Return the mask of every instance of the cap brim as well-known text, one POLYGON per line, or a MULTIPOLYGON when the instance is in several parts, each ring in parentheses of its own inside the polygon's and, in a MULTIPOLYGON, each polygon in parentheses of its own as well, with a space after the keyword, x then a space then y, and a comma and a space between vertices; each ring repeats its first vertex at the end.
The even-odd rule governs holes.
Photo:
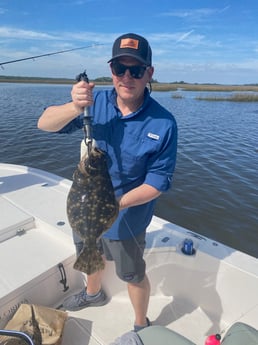
POLYGON ((111 58, 107 63, 109 63, 113 61, 113 60, 118 58, 121 57, 128 56, 134 58, 139 61, 145 64, 146 65, 148 65, 145 60, 139 57, 137 57, 134 55, 129 53, 125 53, 123 54, 119 54, 111 58))

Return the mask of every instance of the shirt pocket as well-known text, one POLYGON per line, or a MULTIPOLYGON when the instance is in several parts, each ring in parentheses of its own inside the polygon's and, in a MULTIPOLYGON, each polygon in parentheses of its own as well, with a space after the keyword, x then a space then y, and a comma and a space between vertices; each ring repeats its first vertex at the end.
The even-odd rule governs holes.
POLYGON ((147 135, 141 136, 136 137, 131 134, 126 137, 129 139, 127 143, 123 143, 121 147, 121 156, 120 165, 122 169, 122 173, 127 174, 130 176, 137 178, 140 176, 144 176, 147 172, 148 161, 151 156, 155 153, 156 154, 159 149, 159 143, 158 141, 148 137, 147 135))

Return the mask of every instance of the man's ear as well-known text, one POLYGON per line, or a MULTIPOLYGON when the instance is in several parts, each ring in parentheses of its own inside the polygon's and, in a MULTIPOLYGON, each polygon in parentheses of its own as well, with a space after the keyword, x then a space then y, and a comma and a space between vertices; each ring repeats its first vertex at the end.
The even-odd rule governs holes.
POLYGON ((150 66, 147 70, 149 78, 148 82, 151 82, 153 74, 154 74, 154 67, 152 66, 150 66))

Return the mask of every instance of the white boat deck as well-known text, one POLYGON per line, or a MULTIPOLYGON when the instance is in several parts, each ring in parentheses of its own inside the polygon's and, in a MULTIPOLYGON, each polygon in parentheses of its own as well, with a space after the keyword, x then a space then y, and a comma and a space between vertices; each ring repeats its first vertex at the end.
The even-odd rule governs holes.
MULTIPOLYGON (((237 321, 241 321, 258 328, 258 262, 254 258, 158 218, 154 217, 151 225, 148 230, 145 256, 148 274, 151 284, 151 295, 148 315, 153 324, 166 326, 183 335, 195 343, 202 345, 207 335, 223 331, 237 321), (183 255, 181 245, 185 238, 193 238, 196 254, 192 256, 183 255)), ((82 288, 84 276, 72 268, 74 260, 74 248, 69 225, 66 216, 66 198, 71 182, 37 170, 19 166, 0 164, 0 205, 1 209, 0 234, 0 327, 4 326, 8 319, 22 302, 26 302, 55 307, 59 306, 64 298, 82 288), (67 280, 65 285, 70 287, 64 292, 64 284, 60 283, 63 274, 58 267, 62 262, 67 280)), ((109 298, 109 303, 103 307, 89 308, 76 312, 69 312, 69 318, 64 329, 63 345, 73 344, 108 345, 116 338, 132 329, 134 320, 133 311, 127 295, 126 285, 115 276, 113 263, 108 263, 103 276, 103 287, 109 298)))

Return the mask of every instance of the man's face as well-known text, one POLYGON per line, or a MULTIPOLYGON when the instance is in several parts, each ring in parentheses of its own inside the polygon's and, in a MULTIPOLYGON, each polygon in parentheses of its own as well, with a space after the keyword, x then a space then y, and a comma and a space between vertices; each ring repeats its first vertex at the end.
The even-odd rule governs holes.
MULTIPOLYGON (((119 98, 125 102, 131 102, 139 100, 140 97, 143 97, 144 90, 148 82, 151 81, 153 73, 153 67, 147 67, 143 73, 142 77, 138 79, 132 76, 128 69, 124 70, 124 75, 120 76, 115 75, 111 68, 112 73, 113 83, 116 90, 119 98)), ((133 66, 145 66, 141 62, 134 58, 128 56, 124 56, 119 58, 115 60, 115 63, 121 64, 128 67, 133 66)))

